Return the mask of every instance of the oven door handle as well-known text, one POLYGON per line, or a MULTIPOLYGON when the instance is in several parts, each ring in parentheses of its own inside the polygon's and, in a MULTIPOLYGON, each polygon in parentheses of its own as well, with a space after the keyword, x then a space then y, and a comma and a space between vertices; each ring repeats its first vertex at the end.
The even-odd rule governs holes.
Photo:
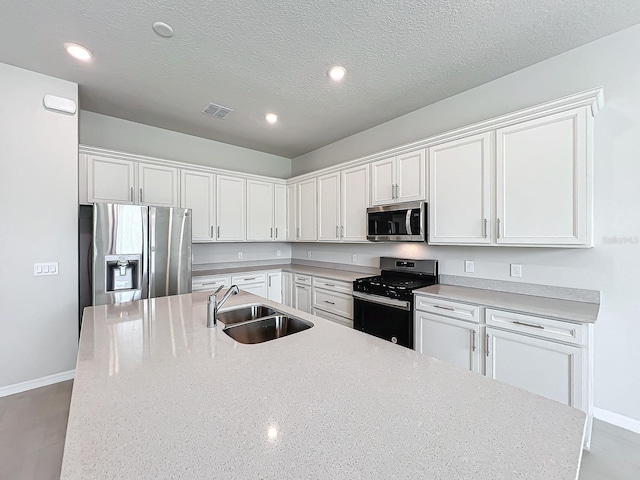
POLYGON ((373 303, 385 305, 395 308, 407 311, 411 311, 411 303, 407 301, 397 300, 385 297, 357 292, 353 292, 353 297, 355 298, 373 303))
POLYGON ((406 231, 408 235, 413 235, 412 231, 411 230, 411 221, 412 209, 407 209, 405 222, 406 226, 406 231))

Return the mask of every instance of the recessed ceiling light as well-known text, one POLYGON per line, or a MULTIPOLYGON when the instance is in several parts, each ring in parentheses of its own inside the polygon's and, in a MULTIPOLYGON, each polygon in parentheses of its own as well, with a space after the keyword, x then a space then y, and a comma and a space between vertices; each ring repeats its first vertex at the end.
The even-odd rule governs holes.
POLYGON ((168 38, 172 37, 174 34, 173 28, 168 24, 164 22, 156 22, 154 23, 153 23, 152 27, 156 34, 163 37, 168 38))
POLYGON ((277 115, 273 113, 267 113, 265 116, 266 121, 272 124, 276 123, 278 120, 278 115, 277 115))
POLYGON ((333 66, 328 70, 328 74, 331 79, 332 80, 337 82, 341 81, 344 77, 346 73, 346 68, 342 66, 333 66))
POLYGON ((92 60, 92 52, 88 49, 80 45, 73 43, 65 43, 64 46, 66 50, 70 55, 79 60, 86 62, 92 60))

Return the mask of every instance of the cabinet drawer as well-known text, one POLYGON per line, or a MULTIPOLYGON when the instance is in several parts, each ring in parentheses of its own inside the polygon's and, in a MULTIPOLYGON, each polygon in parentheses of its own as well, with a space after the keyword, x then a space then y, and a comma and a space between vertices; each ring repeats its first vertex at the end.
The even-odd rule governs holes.
POLYGON ((486 309, 486 321, 487 325, 544 338, 556 340, 574 344, 582 344, 583 338, 582 326, 578 324, 523 314, 492 309, 486 309))
POLYGON ((352 284, 346 282, 333 280, 326 278, 313 276, 313 284, 314 288, 318 288, 328 290, 334 292, 339 292, 344 293, 348 295, 352 295, 352 284))
POLYGON ((262 283, 266 283, 266 273, 247 273, 245 274, 232 276, 232 283, 240 286, 244 284, 262 283))
POLYGON ((349 318, 343 317, 339 315, 325 311, 320 309, 314 308, 313 310, 313 314, 324 319, 326 319, 347 327, 353 328, 353 320, 349 318))
POLYGON ((193 277, 192 282, 192 291, 196 292, 197 291, 213 290, 217 289, 220 285, 227 287, 231 285, 231 280, 229 276, 202 276, 200 277, 193 277))
POLYGON ((352 319, 353 317, 353 296, 336 292, 332 292, 319 289, 318 290, 314 289, 313 294, 313 307, 352 319))
POLYGON ((295 283, 306 285, 312 285, 312 277, 309 275, 295 274, 295 283))
POLYGON ((438 298, 415 295, 415 306, 416 310, 428 312, 443 316, 471 322, 475 323, 479 323, 479 306, 438 299, 438 298))

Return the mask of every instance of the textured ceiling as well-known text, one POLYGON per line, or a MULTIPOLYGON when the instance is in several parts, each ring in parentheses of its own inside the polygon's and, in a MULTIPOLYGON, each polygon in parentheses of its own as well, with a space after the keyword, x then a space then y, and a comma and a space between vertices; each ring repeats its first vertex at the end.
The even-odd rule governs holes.
POLYGON ((639 0, 604 1, 600 0, 250 0, 239 1, 181 0, 67 0, 3 0, 0 12, 0 61, 76 82, 80 85, 81 108, 87 110, 285 156, 291 158, 640 22, 639 0), (71 41, 87 46, 95 55, 93 63, 81 64, 67 56, 61 44, 71 41), (224 120, 211 119, 200 112, 211 101, 236 110, 224 120), (329 84, 325 70, 333 64, 343 64, 348 70, 344 84, 329 84), (152 31, 151 24, 157 20, 171 23, 176 33, 172 39, 161 38, 152 31), (276 127, 265 124, 264 114, 268 111, 279 113, 281 121, 276 127))

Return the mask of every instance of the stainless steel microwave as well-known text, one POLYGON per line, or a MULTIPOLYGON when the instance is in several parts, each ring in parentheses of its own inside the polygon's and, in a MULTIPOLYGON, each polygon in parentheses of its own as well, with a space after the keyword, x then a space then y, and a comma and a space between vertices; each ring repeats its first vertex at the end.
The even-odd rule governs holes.
POLYGON ((367 240, 372 241, 415 242, 423 242, 427 240, 426 219, 427 206, 425 202, 407 202, 390 205, 371 207, 367 209, 367 240))

